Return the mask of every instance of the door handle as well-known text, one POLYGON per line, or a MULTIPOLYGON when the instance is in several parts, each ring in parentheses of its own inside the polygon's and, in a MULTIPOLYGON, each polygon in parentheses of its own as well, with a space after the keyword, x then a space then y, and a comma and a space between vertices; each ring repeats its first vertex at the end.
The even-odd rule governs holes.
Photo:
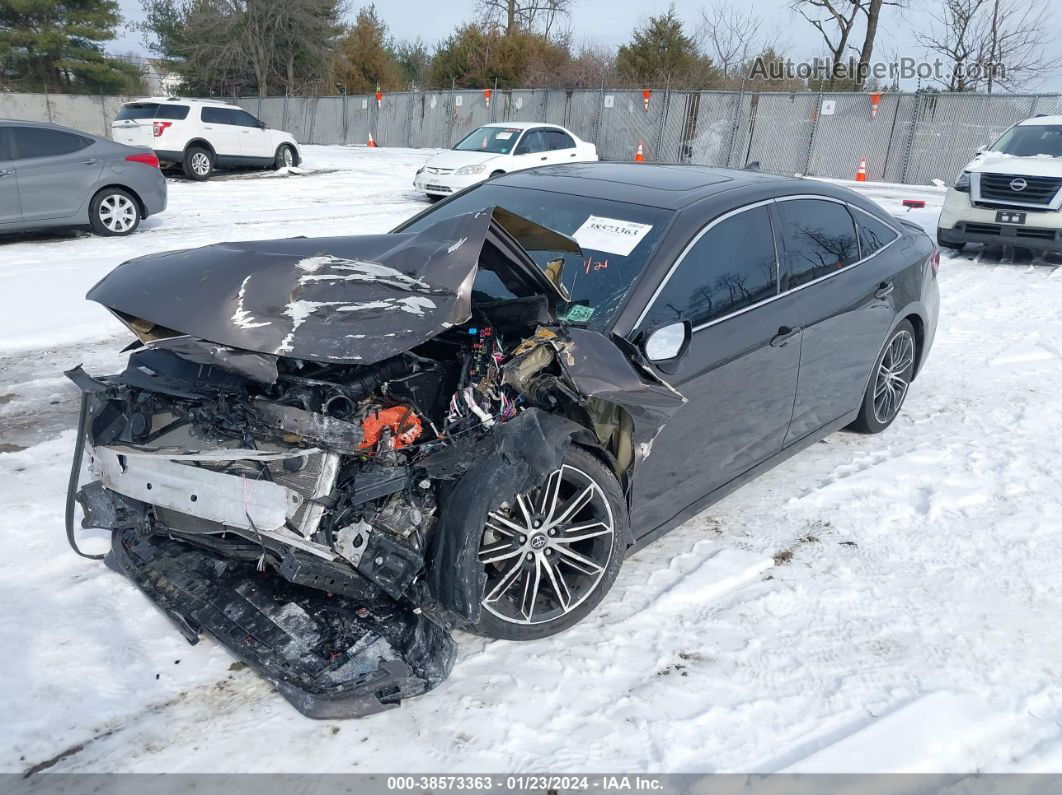
POLYGON ((90 160, 81 161, 80 164, 82 165, 89 166, 98 164, 99 161, 95 159, 88 159, 90 160))
POLYGON ((878 299, 884 299, 892 293, 894 289, 894 284, 891 282, 882 282, 875 291, 874 296, 878 299))
POLYGON ((13 174, 14 172, 11 170, 0 170, 0 178, 3 178, 13 174))
POLYGON ((548 159, 548 156, 543 156, 539 159, 543 161, 544 161, 548 159))
POLYGON ((788 344, 791 340, 799 334, 801 330, 799 327, 793 327, 783 326, 778 329, 778 333, 770 340, 771 347, 783 347, 788 344))

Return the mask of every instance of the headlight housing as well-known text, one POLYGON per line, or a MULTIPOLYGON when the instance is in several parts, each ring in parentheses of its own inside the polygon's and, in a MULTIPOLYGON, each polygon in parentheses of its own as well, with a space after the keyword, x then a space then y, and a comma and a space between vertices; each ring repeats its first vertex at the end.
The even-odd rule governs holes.
POLYGON ((486 166, 485 164, 479 164, 477 165, 471 165, 459 168, 455 173, 455 175, 460 176, 473 175, 481 173, 485 170, 486 166))
POLYGON ((964 170, 959 175, 953 187, 957 191, 969 193, 971 183, 970 176, 970 172, 964 170))

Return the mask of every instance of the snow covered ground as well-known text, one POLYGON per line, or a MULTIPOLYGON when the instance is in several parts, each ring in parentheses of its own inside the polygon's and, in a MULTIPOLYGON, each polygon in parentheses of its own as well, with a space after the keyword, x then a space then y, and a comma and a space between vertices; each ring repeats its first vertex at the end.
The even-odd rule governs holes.
MULTIPOLYGON (((0 240, 0 526, 5 560, 0 569, 0 771, 431 771, 1062 771, 1062 496, 1057 475, 1062 458, 1062 270, 1048 262, 1016 263, 991 252, 946 259, 940 270, 941 320, 933 352, 896 425, 879 437, 836 434, 744 488, 626 562, 612 593, 588 621, 553 639, 524 645, 459 635, 460 656, 451 678, 429 695, 359 722, 308 721, 209 639, 192 648, 125 579, 68 551, 62 528, 63 497, 73 439, 75 394, 60 372, 80 362, 98 373, 117 366, 126 336, 101 308, 82 299, 87 288, 120 261, 144 253, 226 240, 385 231, 426 204, 410 187, 412 173, 429 151, 306 147, 307 175, 243 175, 203 184, 171 182, 169 209, 127 240, 60 232, 0 240)), ((925 198, 929 206, 911 215, 931 229, 944 194, 938 188, 868 185, 860 189, 896 213, 903 198, 925 198)))

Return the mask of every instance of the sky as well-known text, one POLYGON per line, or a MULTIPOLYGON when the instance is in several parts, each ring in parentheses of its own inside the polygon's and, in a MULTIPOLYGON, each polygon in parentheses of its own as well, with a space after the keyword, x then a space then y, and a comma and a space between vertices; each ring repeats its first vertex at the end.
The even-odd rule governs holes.
MULTIPOLYGON (((400 39, 421 38, 431 45, 448 35, 456 26, 474 15, 474 0, 379 0, 376 9, 388 26, 390 33, 400 39)), ((574 0, 570 24, 577 43, 587 37, 616 48, 628 40, 633 29, 650 16, 666 12, 670 0, 641 0, 637 2, 610 0, 574 0)), ((915 30, 928 28, 942 0, 911 0, 909 10, 886 9, 878 34, 875 61, 907 56, 922 60, 926 54, 916 41, 915 30)), ((789 0, 729 0, 742 8, 753 8, 766 22, 767 27, 783 46, 782 50, 795 59, 809 59, 822 53, 821 35, 790 7, 789 0)), ((674 0, 675 9, 691 32, 700 16, 700 9, 727 0, 674 0)), ((141 33, 127 31, 107 49, 117 53, 144 53, 141 33)), ((1062 4, 1056 0, 1042 0, 1058 7, 1051 21, 1051 31, 1056 41, 1062 46, 1062 4)), ((142 18, 139 0, 119 0, 127 22, 142 18)), ((1036 91, 1062 91, 1061 72, 1035 87, 1036 91)), ((351 18, 363 3, 359 0, 351 0, 351 18)), ((900 84, 903 89, 913 90, 918 86, 914 80, 900 84)), ((862 33, 854 37, 861 42, 862 33)))

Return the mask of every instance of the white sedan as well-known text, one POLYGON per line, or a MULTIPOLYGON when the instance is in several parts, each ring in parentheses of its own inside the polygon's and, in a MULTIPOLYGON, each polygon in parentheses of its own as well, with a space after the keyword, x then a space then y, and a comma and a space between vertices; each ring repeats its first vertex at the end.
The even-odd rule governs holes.
POLYGON ((435 155, 415 174, 414 187, 433 198, 442 197, 497 175, 539 166, 562 163, 598 161, 597 149, 594 144, 583 141, 565 128, 536 122, 500 122, 482 126, 470 133, 451 149, 435 155))

